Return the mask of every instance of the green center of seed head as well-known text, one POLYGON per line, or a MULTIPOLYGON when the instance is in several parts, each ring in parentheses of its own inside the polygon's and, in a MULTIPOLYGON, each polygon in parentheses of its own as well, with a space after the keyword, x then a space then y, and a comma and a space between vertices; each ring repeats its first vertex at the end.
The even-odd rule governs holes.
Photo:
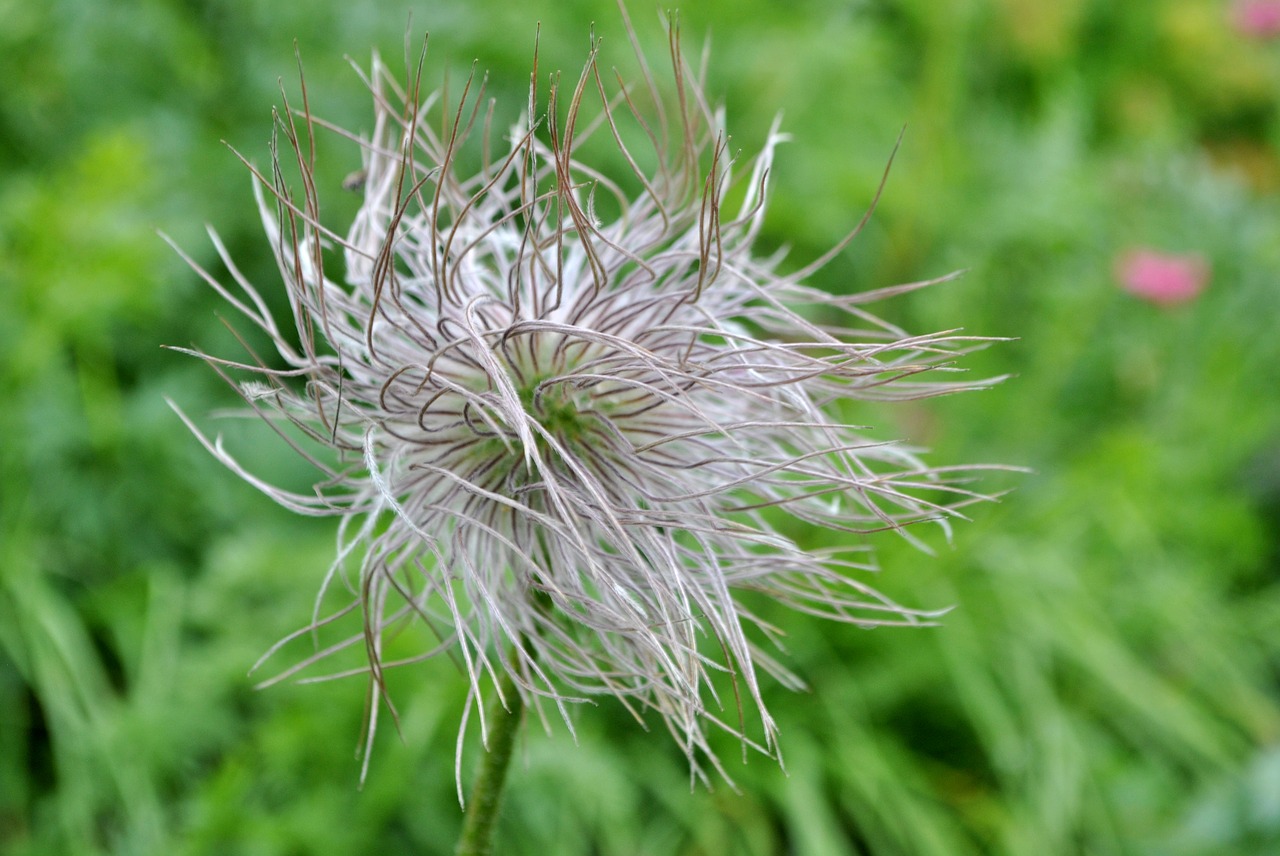
MULTIPOLYGON (((539 382, 533 382, 520 389, 520 396, 526 412, 535 419, 545 432, 553 437, 563 448, 570 448, 583 442, 589 430, 588 424, 591 417, 583 412, 580 402, 564 384, 553 384, 539 389, 539 382)), ((543 434, 539 433, 534 437, 539 454, 544 461, 551 461, 559 457, 543 434)))

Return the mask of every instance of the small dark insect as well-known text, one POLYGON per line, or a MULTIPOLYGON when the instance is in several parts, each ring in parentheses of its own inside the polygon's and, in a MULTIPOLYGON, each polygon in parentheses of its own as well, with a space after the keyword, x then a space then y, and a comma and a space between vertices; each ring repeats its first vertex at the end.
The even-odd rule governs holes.
POLYGON ((358 192, 362 190, 367 182, 368 174, 367 169, 361 169, 350 173, 342 181, 341 186, 345 191, 354 192, 358 192))

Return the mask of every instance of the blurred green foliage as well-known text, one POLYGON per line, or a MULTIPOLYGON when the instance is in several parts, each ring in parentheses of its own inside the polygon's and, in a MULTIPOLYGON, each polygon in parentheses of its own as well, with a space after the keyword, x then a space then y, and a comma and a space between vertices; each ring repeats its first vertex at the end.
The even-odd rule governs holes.
MULTIPOLYGON (((766 242, 808 260, 840 238, 869 202, 902 125, 906 137, 873 225, 815 281, 832 290, 866 289, 968 267, 967 277, 882 307, 909 327, 1019 337, 968 360, 975 373, 1016 375, 999 388, 880 413, 880 429, 936 447, 938 461, 997 460, 1035 468, 1001 506, 983 509, 931 558, 885 538, 883 587, 908 604, 956 607, 936 630, 862 632, 778 612, 792 663, 814 688, 806 695, 767 691, 783 732, 786 773, 759 757, 740 767, 730 741, 724 751, 740 789, 690 790, 684 761, 665 735, 646 733, 608 702, 579 715, 580 740, 527 728, 498 836, 509 854, 1267 854, 1280 852, 1280 240, 1280 46, 1235 31, 1226 2, 1061 0, 714 0, 681 10, 688 51, 713 37, 709 90, 723 96, 738 145, 752 150, 780 109, 795 140, 781 152, 766 242), (1162 310, 1121 292, 1111 270, 1117 254, 1139 244, 1205 256, 1213 281, 1193 304, 1162 310)), ((460 823, 451 764, 464 687, 448 660, 395 674, 402 729, 379 734, 367 787, 356 789, 364 689, 358 680, 253 691, 246 670, 271 643, 303 622, 333 546, 330 527, 293 519, 213 463, 163 403, 167 394, 197 415, 230 405, 233 396, 203 365, 159 349, 162 344, 230 345, 216 299, 155 234, 158 228, 216 271, 202 223, 213 223, 247 273, 264 285, 274 276, 242 166, 219 139, 262 163, 279 84, 296 99, 295 38, 316 111, 350 128, 367 126, 366 93, 343 56, 401 55, 406 33, 432 32, 428 79, 462 79, 473 56, 512 112, 521 105, 538 20, 543 67, 578 68, 592 20, 605 39, 605 64, 632 62, 615 8, 607 1, 275 4, 256 0, 0 0, 0 516, 0 850, 7 854, 448 854, 460 823)), ((224 427, 257 465, 301 482, 308 474, 250 422, 224 427)), ((319 169, 338 183, 356 156, 323 139, 319 169)), ((663 42, 652 8, 631 4, 644 41, 657 56, 663 42)), ((330 197, 336 223, 351 201, 330 197)))

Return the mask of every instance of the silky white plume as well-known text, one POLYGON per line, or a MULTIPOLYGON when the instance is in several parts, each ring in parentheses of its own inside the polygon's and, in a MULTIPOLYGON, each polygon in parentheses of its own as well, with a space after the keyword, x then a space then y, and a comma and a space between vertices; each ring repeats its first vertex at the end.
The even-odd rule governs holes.
POLYGON ((862 626, 922 623, 933 616, 895 604, 862 581, 871 562, 867 533, 948 518, 980 496, 961 486, 969 468, 928 468, 911 450, 847 424, 847 401, 914 399, 988 383, 942 380, 959 353, 984 343, 954 332, 913 336, 867 312, 866 304, 931 282, 838 297, 806 285, 806 278, 849 242, 799 271, 754 253, 779 134, 775 128, 753 159, 734 154, 697 76, 682 63, 675 26, 670 33, 674 82, 666 99, 641 56, 641 86, 608 85, 597 63, 598 42, 573 86, 552 77, 545 105, 536 60, 527 109, 500 152, 483 84, 471 79, 454 108, 400 87, 376 57, 366 80, 376 107, 372 133, 362 138, 285 105, 270 175, 254 171, 258 202, 292 312, 286 332, 213 235, 234 285, 202 277, 275 344, 275 356, 236 361, 192 350, 235 384, 248 404, 324 474, 312 493, 291 492, 258 479, 215 441, 197 433, 219 460, 297 513, 340 518, 338 556, 323 582, 314 620, 298 637, 351 620, 363 626, 283 673, 286 678, 352 645, 366 647, 373 698, 370 740, 384 687, 384 634, 407 619, 427 621, 442 638, 425 656, 449 652, 466 670, 472 704, 491 692, 504 670, 545 723, 548 704, 573 728, 565 703, 608 695, 662 718, 702 776, 710 722, 773 754, 776 729, 762 698, 758 672, 799 685, 768 652, 779 632, 743 605, 742 593, 760 593, 801 611, 862 626), (321 223, 312 135, 323 126, 359 146, 364 168, 348 182, 364 200, 345 237, 321 223), (788 519, 843 533, 844 547, 811 551, 796 545, 788 519), (613 146, 614 177, 578 154, 587 138, 613 146), (755 708, 760 727, 743 727, 743 708, 755 708))

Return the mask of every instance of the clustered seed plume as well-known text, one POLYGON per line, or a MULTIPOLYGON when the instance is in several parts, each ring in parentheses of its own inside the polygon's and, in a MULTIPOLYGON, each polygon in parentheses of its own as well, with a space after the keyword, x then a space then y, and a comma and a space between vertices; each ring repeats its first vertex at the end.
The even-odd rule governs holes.
POLYGON ((722 118, 682 59, 674 24, 669 31, 674 90, 666 100, 637 45, 642 84, 605 83, 595 38, 582 74, 569 86, 553 74, 544 105, 536 58, 526 111, 495 158, 494 107, 473 77, 454 108, 400 85, 376 56, 365 81, 375 100, 373 132, 361 137, 315 118, 308 105, 280 112, 270 175, 254 170, 256 196, 293 313, 286 332, 211 231, 233 287, 197 268, 205 280, 273 342, 277 355, 238 362, 191 349, 235 385, 251 408, 324 475, 310 494, 266 484, 188 422, 215 456, 279 503, 301 514, 338 517, 338 554, 322 583, 312 623, 281 644, 350 618, 363 626, 283 672, 283 679, 355 645, 366 647, 371 690, 370 741, 384 689, 386 636, 405 621, 423 620, 440 635, 439 645, 407 662, 444 652, 458 659, 470 684, 467 711, 492 692, 503 670, 546 724, 548 705, 573 729, 566 703, 613 695, 640 717, 655 711, 689 757, 695 776, 704 777, 709 722, 774 755, 777 730, 762 699, 758 671, 796 688, 800 683, 769 653, 780 633, 742 601, 752 591, 814 615, 862 626, 923 623, 935 616, 898 605, 861 581, 871 566, 866 533, 948 518, 981 496, 962 486, 968 468, 929 468, 909 449, 847 424, 847 401, 914 399, 988 383, 940 380, 956 356, 983 343, 951 332, 913 337, 867 311, 866 304, 931 282, 838 297, 806 285, 806 279, 847 244, 793 273, 754 253, 776 146, 784 139, 775 127, 753 159, 731 154, 722 118), (358 145, 363 168, 349 183, 364 199, 345 237, 320 222, 314 140, 323 127, 358 145), (843 533, 841 546, 816 551, 799 547, 785 518, 843 533), (612 179, 579 158, 590 138, 611 143, 623 174, 612 179), (749 737, 744 708, 758 713, 760 737, 749 737), (325 271, 337 255, 345 268, 339 281, 325 271))

